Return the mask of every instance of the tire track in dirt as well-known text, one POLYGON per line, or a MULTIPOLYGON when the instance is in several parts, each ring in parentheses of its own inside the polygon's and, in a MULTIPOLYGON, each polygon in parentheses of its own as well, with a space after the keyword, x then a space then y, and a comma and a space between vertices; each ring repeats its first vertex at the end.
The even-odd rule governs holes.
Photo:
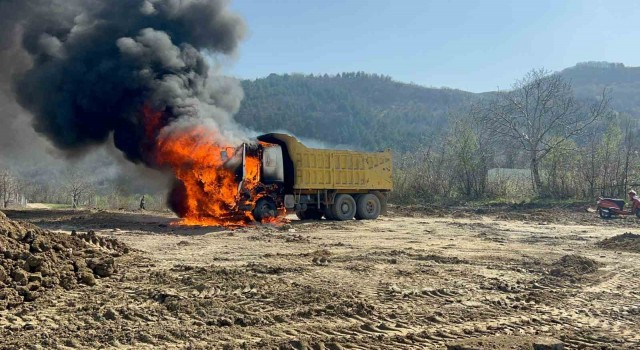
MULTIPOLYGON (((608 322, 607 327, 587 322, 584 316, 578 312, 568 312, 552 305, 562 303, 571 305, 575 304, 580 305, 586 301, 579 292, 581 287, 555 280, 541 279, 519 292, 530 293, 544 293, 535 299, 545 298, 545 304, 528 303, 517 293, 513 294, 485 296, 481 299, 481 304, 486 303, 501 311, 489 309, 481 310, 476 316, 477 320, 456 320, 456 324, 452 325, 436 318, 437 327, 430 326, 412 327, 411 331, 417 332, 434 345, 444 345, 448 340, 475 337, 482 335, 499 333, 510 334, 538 334, 541 330, 550 335, 561 335, 568 343, 577 346, 603 346, 619 336, 631 343, 636 343, 638 339, 634 333, 625 331, 632 324, 621 322, 608 322), (563 329, 572 327, 576 329, 588 329, 603 334, 611 334, 611 337, 597 336, 586 337, 582 336, 571 337, 563 335, 563 329), (523 311, 532 316, 522 316, 523 311)), ((378 288, 376 293, 381 304, 390 303, 396 307, 410 298, 429 299, 430 305, 437 308, 444 304, 452 302, 452 298, 467 297, 464 292, 446 289, 410 288, 402 288, 392 283, 383 283, 378 288)), ((632 305, 628 310, 637 310, 632 305)), ((405 328, 398 333, 407 333, 405 328)), ((616 312, 625 311, 616 308, 616 312)))
MULTIPOLYGON (((442 349, 454 341, 502 335, 524 342, 532 336, 546 335, 561 339, 568 348, 640 349, 640 294, 633 291, 640 272, 632 262, 636 254, 601 251, 591 242, 600 235, 586 230, 584 242, 574 227, 539 225, 530 229, 524 222, 493 222, 485 218, 389 218, 372 222, 327 223, 317 222, 293 223, 287 231, 269 227, 251 227, 231 232, 215 231, 194 237, 161 234, 153 235, 153 227, 117 234, 138 249, 132 256, 117 258, 123 271, 91 288, 81 288, 65 294, 53 294, 40 300, 36 308, 19 310, 15 315, 0 315, 0 323, 5 322, 13 329, 6 347, 23 348, 35 343, 43 347, 185 348, 198 349, 216 348, 313 349, 442 349), (569 251, 597 259, 605 264, 599 271, 573 275, 570 269, 554 275, 555 261, 569 251), (158 239, 172 242, 158 246, 158 239), (499 243, 486 238, 499 237, 499 243)), ((127 216, 125 225, 138 227, 134 216, 127 216)), ((81 223, 90 226, 93 219, 88 213, 81 223)), ((155 226, 158 220, 145 218, 155 226)), ((100 221, 109 213, 100 213, 100 221)))

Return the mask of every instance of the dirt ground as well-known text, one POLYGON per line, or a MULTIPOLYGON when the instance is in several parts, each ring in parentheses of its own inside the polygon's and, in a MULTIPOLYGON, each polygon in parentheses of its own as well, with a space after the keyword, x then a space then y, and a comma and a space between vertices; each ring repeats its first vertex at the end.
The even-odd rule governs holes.
POLYGON ((82 284, 71 290, 54 287, 36 300, 0 312, 0 349, 101 348, 132 349, 447 349, 552 349, 556 339, 567 349, 640 349, 640 253, 600 244, 602 240, 638 230, 640 219, 630 218, 602 221, 593 214, 580 209, 462 210, 434 210, 392 207, 389 215, 374 221, 296 221, 278 227, 267 225, 233 229, 172 226, 169 213, 146 213, 33 209, 5 211, 10 219, 29 221, 43 228, 64 233, 95 231, 98 237, 114 238, 130 247, 128 253, 115 258, 116 272, 91 286, 82 284))

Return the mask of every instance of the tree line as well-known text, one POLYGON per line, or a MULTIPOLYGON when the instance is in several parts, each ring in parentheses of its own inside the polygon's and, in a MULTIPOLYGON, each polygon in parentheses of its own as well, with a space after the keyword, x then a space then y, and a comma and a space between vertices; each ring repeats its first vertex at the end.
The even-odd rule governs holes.
POLYGON ((576 100, 571 83, 560 75, 543 70, 533 70, 507 91, 498 91, 490 97, 472 105, 463 113, 451 115, 448 131, 439 138, 423 146, 416 152, 407 152, 396 158, 395 180, 396 190, 393 195, 396 201, 419 202, 438 200, 516 199, 542 198, 565 199, 593 199, 598 196, 624 197, 629 188, 640 186, 640 145, 637 139, 639 128, 637 119, 611 110, 609 92, 605 89, 589 100, 576 100))
POLYGON ((61 176, 48 175, 45 180, 31 177, 25 173, 8 166, 0 164, 0 208, 24 207, 31 203, 44 203, 60 207, 73 209, 82 208, 131 210, 139 209, 140 199, 145 195, 145 208, 152 210, 167 210, 164 192, 159 191, 152 193, 136 193, 116 180, 99 181, 95 175, 76 165, 70 165, 61 176))

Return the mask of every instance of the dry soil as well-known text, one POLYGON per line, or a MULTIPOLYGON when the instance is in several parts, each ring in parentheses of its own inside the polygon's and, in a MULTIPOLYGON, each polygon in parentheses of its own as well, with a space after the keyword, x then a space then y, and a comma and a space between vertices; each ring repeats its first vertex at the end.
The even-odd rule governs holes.
POLYGON ((269 225, 233 229, 171 226, 172 216, 166 213, 148 213, 30 209, 6 211, 9 218, 28 221, 49 230, 68 236, 75 229, 78 236, 114 258, 117 269, 110 276, 98 277, 93 285, 79 283, 68 289, 54 285, 33 301, 16 304, 0 312, 0 349, 100 348, 131 349, 447 349, 554 349, 554 342, 563 344, 566 349, 640 349, 640 277, 639 254, 602 240, 636 230, 640 224, 635 217, 604 221, 581 209, 482 211, 435 211, 393 207, 389 215, 374 221, 296 221, 278 227, 269 225), (85 233, 93 229, 96 238, 85 233))

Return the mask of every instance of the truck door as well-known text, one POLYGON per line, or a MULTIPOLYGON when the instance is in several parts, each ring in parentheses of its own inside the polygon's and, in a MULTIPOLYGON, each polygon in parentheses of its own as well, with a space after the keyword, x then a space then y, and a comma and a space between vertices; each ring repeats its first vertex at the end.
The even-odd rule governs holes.
POLYGON ((263 148, 262 169, 262 182, 266 184, 275 183, 284 183, 284 169, 282 149, 280 145, 270 145, 263 148))

